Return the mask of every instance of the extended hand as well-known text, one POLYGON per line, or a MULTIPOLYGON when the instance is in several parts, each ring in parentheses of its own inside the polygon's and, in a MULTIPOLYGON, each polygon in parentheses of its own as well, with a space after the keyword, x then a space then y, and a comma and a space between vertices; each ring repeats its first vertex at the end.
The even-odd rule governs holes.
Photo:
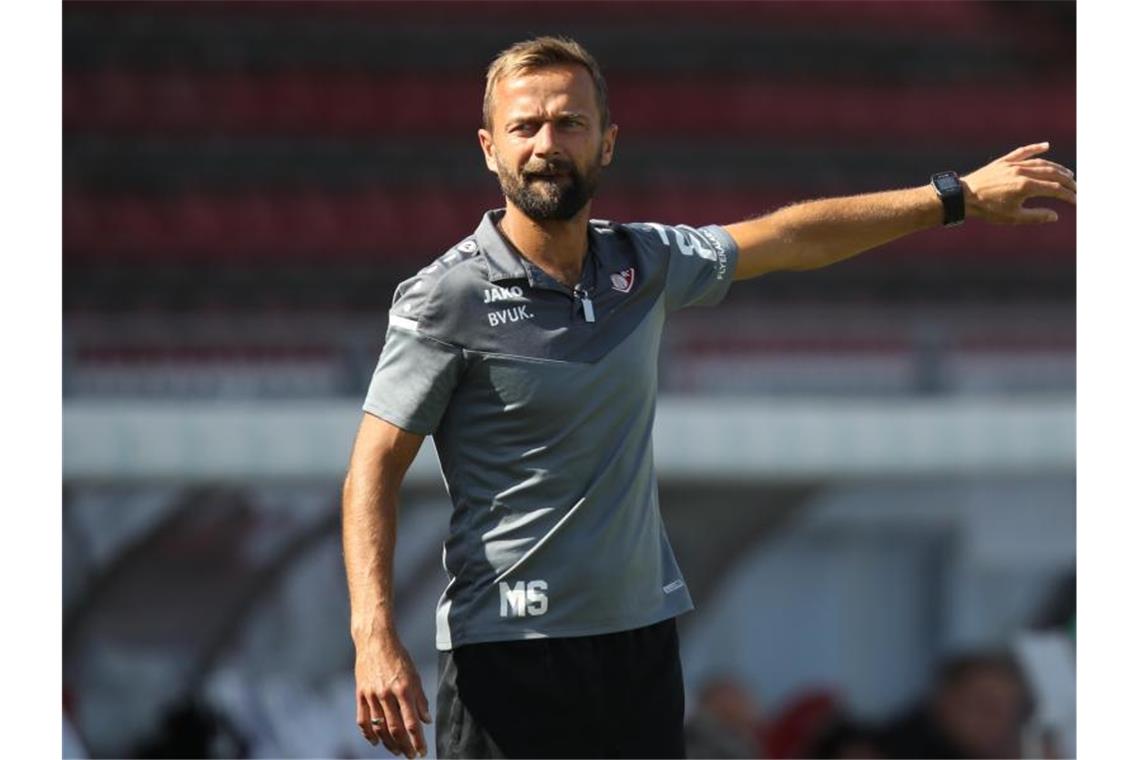
POLYGON ((427 750, 420 723, 431 723, 429 708, 418 673, 407 651, 395 636, 380 641, 372 640, 358 645, 355 669, 357 700, 357 722, 365 738, 374 746, 380 741, 390 752, 412 758, 417 754, 425 757, 427 750))
POLYGON ((1076 205, 1076 185, 1073 172, 1064 166, 1048 160, 1033 157, 1048 150, 1049 144, 1045 142, 1020 147, 961 178, 965 195, 967 217, 975 216, 996 224, 1028 224, 1054 222, 1058 219, 1057 212, 1047 208, 1024 208, 1022 204, 1028 199, 1036 197, 1053 197, 1076 205))

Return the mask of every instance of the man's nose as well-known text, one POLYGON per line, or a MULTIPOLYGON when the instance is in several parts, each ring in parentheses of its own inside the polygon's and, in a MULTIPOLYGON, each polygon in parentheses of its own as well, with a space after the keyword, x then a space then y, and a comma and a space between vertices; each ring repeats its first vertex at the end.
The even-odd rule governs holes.
POLYGON ((556 131, 553 122, 544 122, 534 135, 533 151, 536 155, 541 156, 558 155, 560 152, 556 138, 556 131))

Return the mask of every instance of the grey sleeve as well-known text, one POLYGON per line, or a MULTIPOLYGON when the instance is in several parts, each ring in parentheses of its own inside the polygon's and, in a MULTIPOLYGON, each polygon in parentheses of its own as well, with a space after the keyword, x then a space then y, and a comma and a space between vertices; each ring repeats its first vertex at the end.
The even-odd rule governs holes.
POLYGON ((720 302, 726 294, 734 276, 739 251, 732 237, 721 226, 711 225, 695 229, 686 225, 667 228, 675 241, 668 247, 669 253, 666 286, 666 310, 674 310, 696 305, 711 306, 720 302))
POLYGON ((383 348, 363 405, 364 410, 410 432, 425 435, 435 432, 446 409, 461 372, 464 357, 460 348, 420 333, 414 329, 390 323, 383 348))
POLYGON ((438 291, 443 270, 436 262, 396 286, 389 315, 385 342, 363 405, 364 410, 407 431, 423 435, 433 434, 438 427, 462 373, 464 357, 462 348, 449 341, 446 335, 439 332, 439 318, 446 308, 447 297, 438 291))
POLYGON ((657 248, 666 268, 665 301, 667 312, 695 305, 711 306, 719 303, 725 296, 734 276, 738 257, 738 246, 723 226, 709 225, 698 229, 687 225, 672 226, 655 223, 630 225, 639 228, 653 247, 657 248))

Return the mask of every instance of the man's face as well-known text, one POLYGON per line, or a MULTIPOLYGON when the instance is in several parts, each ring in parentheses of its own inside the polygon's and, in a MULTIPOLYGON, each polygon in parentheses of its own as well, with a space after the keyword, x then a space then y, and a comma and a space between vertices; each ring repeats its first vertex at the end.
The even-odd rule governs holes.
POLYGON ((595 194, 602 168, 611 162, 617 128, 614 124, 603 132, 592 80, 584 67, 559 65, 541 69, 498 81, 494 90, 491 132, 481 128, 479 136, 488 168, 497 175, 505 197, 528 217, 536 221, 567 220, 575 216, 595 194))
POLYGON ((962 676, 958 683, 948 686, 940 697, 936 708, 944 728, 963 748, 980 757, 1006 757, 1016 749, 1026 697, 1018 681, 1003 671, 991 669, 980 669, 975 672, 962 676))

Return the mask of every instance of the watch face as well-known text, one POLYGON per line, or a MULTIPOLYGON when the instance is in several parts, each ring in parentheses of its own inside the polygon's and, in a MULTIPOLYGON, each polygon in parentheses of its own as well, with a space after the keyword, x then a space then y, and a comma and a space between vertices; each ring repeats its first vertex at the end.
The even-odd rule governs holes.
POLYGON ((937 176, 934 180, 936 188, 940 191, 945 192, 951 192, 957 189, 958 183, 955 178, 948 176, 937 176))

